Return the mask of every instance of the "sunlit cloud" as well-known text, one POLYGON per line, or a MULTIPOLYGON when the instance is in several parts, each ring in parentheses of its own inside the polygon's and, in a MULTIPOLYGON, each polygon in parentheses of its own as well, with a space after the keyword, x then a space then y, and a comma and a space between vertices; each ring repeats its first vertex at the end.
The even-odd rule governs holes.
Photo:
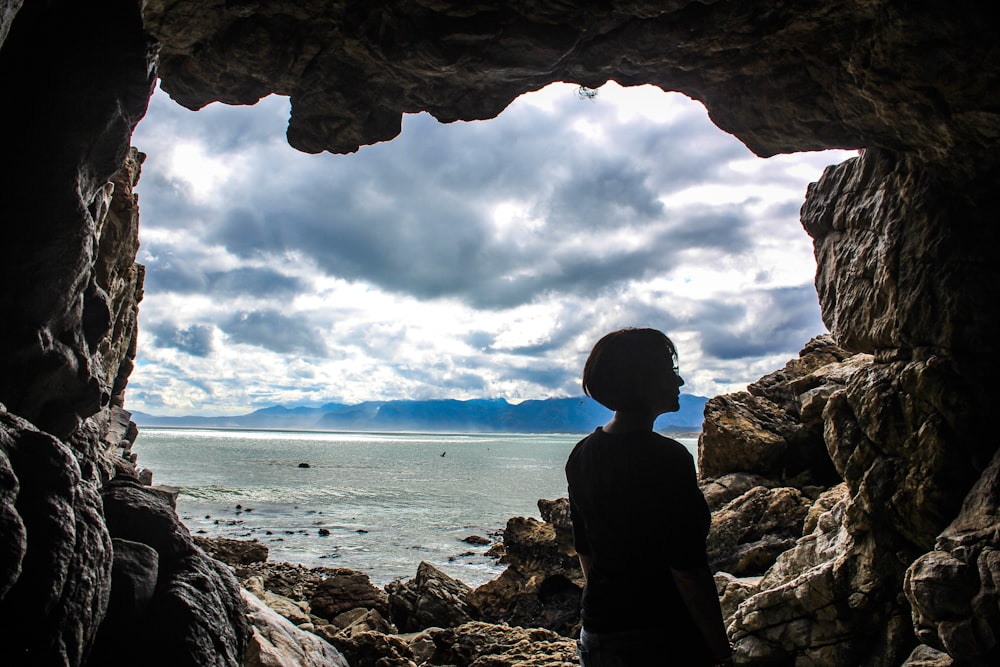
POLYGON ((756 158, 737 140, 714 127, 699 103, 652 87, 604 86, 593 100, 579 98, 574 85, 557 84, 520 98, 494 120, 442 125, 425 113, 404 117, 402 136, 351 155, 304 155, 285 144, 288 100, 270 96, 252 108, 215 105, 193 114, 157 92, 133 142, 148 154, 138 188, 142 217, 140 261, 148 266, 137 362, 126 396, 129 408, 161 414, 228 414, 273 404, 305 405, 378 399, 503 397, 513 400, 579 395, 579 370, 593 342, 609 329, 651 325, 670 333, 680 347, 685 391, 706 396, 736 390, 782 364, 823 328, 812 284, 815 268, 810 241, 797 221, 806 188, 826 167, 855 154, 842 151, 756 158))

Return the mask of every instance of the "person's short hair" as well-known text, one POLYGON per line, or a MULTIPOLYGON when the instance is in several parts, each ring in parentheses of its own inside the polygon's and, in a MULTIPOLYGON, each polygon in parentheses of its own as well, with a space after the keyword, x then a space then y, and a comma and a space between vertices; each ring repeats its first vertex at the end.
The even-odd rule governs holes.
POLYGON ((585 364, 582 382, 583 392, 611 410, 640 410, 649 407, 650 391, 665 372, 676 372, 677 360, 676 348, 671 340, 659 330, 648 328, 626 328, 607 334, 596 343, 585 364))

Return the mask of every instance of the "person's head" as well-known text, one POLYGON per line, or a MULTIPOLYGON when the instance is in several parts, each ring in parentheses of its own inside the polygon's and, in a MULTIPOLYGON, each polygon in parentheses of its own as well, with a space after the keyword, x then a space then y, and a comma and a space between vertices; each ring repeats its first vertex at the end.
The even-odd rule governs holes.
POLYGON ((677 353, 673 342, 659 330, 645 328, 626 328, 607 334, 596 343, 585 364, 582 385, 585 393, 609 409, 616 411, 649 412, 677 411, 677 390, 684 382, 677 372, 677 353))

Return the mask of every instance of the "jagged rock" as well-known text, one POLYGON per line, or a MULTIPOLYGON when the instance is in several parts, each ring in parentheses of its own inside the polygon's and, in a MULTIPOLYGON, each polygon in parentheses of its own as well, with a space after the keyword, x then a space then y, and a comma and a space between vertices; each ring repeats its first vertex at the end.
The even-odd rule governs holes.
POLYGON ((746 392, 710 398, 705 407, 705 419, 699 440, 698 471, 702 479, 712 478, 735 472, 744 472, 780 480, 783 459, 787 449, 787 443, 781 432, 795 427, 795 421, 779 406, 763 398, 754 396, 746 392))
POLYGON ((418 667, 413 659, 414 655, 409 646, 404 640, 398 637, 377 632, 360 632, 349 637, 343 637, 338 634, 331 639, 346 658, 351 667, 418 667))
MULTIPOLYGON (((851 636, 855 631, 851 624, 841 620, 838 605, 850 606, 847 598, 852 594, 850 576, 851 569, 844 555, 854 543, 842 524, 848 501, 844 501, 819 519, 816 531, 800 540, 794 548, 782 554, 756 585, 758 592, 743 600, 729 620, 730 636, 735 643, 738 661, 745 663, 791 660, 796 656, 805 656, 815 663, 835 667, 858 663, 850 645, 851 636)), ((859 588, 856 592, 862 596, 865 589, 859 588)))
POLYGON ((940 159, 965 140, 974 146, 988 143, 999 124, 989 111, 996 95, 977 63, 988 62, 995 52, 987 39, 976 39, 967 18, 934 7, 909 8, 905 17, 867 5, 848 5, 822 11, 757 1, 737 7, 726 4, 623 2, 594 6, 549 2, 510 5, 506 3, 396 2, 336 13, 320 2, 280 2, 236 7, 154 1, 144 4, 145 25, 162 43, 161 69, 164 89, 183 105, 194 110, 214 101, 249 105, 273 91, 291 96, 290 144, 304 151, 347 151, 398 135, 401 113, 425 110, 443 122, 494 117, 522 92, 562 79, 596 87, 611 77, 624 84, 653 83, 667 90, 679 90, 706 103, 714 122, 762 155, 832 147, 880 145, 940 159), (933 43, 948 65, 947 74, 929 73, 926 50, 933 43), (823 46, 821 54, 789 50, 788 44, 823 46), (963 50, 953 54, 945 45, 960 44, 963 50), (969 110, 958 118, 949 109, 969 110))
POLYGON ((568 497, 555 499, 538 499, 537 504, 540 515, 543 521, 552 525, 555 530, 558 541, 564 545, 572 545, 573 528, 568 497))
POLYGON ((779 483, 762 476, 748 473, 737 472, 728 473, 701 483, 700 487, 708 505, 712 512, 722 508, 725 504, 742 495, 751 489, 757 487, 771 488, 779 483))
POLYGON ((460 625, 471 620, 469 604, 465 598, 472 589, 465 584, 447 575, 423 560, 419 565, 415 578, 407 582, 392 582, 386 586, 389 602, 389 609, 393 623, 404 632, 419 631, 432 626, 449 627, 460 625))
POLYGON ((246 652, 238 663, 247 667, 351 667, 342 655, 331 645, 313 634, 300 630, 275 612, 249 592, 243 591, 242 598, 248 610, 247 614, 253 629, 252 639, 248 642, 246 652))
POLYGON ((953 667, 954 662, 949 655, 936 650, 924 645, 916 647, 901 667, 953 667))
POLYGON ((243 654, 250 631, 237 580, 227 566, 209 557, 198 547, 174 511, 169 493, 143 486, 136 481, 118 479, 108 485, 103 494, 105 516, 109 530, 114 537, 144 544, 155 550, 159 565, 156 591, 137 631, 121 640, 117 650, 126 652, 137 651, 155 639, 164 643, 147 661, 152 665, 207 664, 238 664, 243 654))
POLYGON ((195 541, 207 554, 216 559, 235 567, 252 563, 266 561, 268 556, 268 547, 256 540, 240 540, 221 537, 210 538, 212 537, 194 536, 195 541))
POLYGON ((283 563, 258 562, 234 568, 236 575, 249 590, 254 590, 254 585, 259 585, 261 590, 266 590, 295 601, 304 602, 311 600, 321 583, 325 580, 336 575, 340 570, 335 568, 319 567, 310 568, 299 564, 283 563), (257 579, 257 584, 250 583, 257 579))
POLYGON ((486 621, 548 628, 567 636, 572 635, 579 627, 579 607, 584 581, 575 552, 572 547, 572 537, 568 524, 568 500, 564 498, 556 501, 544 503, 545 514, 558 519, 559 525, 524 517, 510 518, 504 531, 505 554, 502 561, 508 566, 499 577, 477 588, 466 597, 475 612, 475 617, 486 621))
POLYGON ((821 494, 817 499, 809 508, 803 522, 802 531, 802 535, 809 535, 815 531, 823 514, 831 510, 834 506, 848 498, 848 488, 845 483, 841 483, 821 494))
POLYGON ((374 586, 366 574, 348 569, 339 568, 331 570, 328 576, 317 584, 309 602, 312 613, 322 618, 331 619, 346 611, 361 607, 378 610, 383 616, 388 616, 388 596, 384 591, 374 586))
POLYGON ((847 377, 860 365, 870 361, 869 357, 855 358, 834 343, 829 335, 813 338, 800 352, 799 357, 788 362, 783 369, 770 374, 751 384, 747 391, 711 398, 705 406, 705 419, 699 439, 698 468, 700 479, 707 481, 735 473, 750 474, 779 482, 764 484, 768 486, 784 485, 802 487, 808 485, 829 486, 839 481, 824 442, 822 412, 829 397, 846 382, 847 377))
POLYGON ((174 665, 239 664, 246 648, 251 632, 245 606, 239 585, 228 566, 208 557, 196 548, 176 563, 169 574, 161 573, 160 583, 147 617, 148 627, 140 636, 144 639, 143 645, 150 646, 155 639, 163 642, 155 654, 148 657, 148 665, 174 665))
POLYGON ((292 600, 283 596, 264 590, 259 593, 255 590, 248 588, 247 590, 256 596, 270 608, 297 626, 301 626, 312 622, 309 605, 305 602, 292 600))
POLYGON ((426 663, 432 658, 436 650, 436 646, 429 630, 417 633, 412 633, 401 635, 400 638, 404 640, 412 653, 415 661, 418 665, 426 663))
POLYGON ((476 622, 471 622, 458 627, 446 629, 431 629, 429 633, 437 646, 432 664, 449 665, 468 665, 472 667, 576 667, 576 642, 549 630, 539 628, 529 629, 476 622))
MULTIPOLYGON (((192 108, 216 99, 243 104, 275 91, 293 98, 288 140, 305 150, 347 150, 398 133, 400 113, 427 110, 443 121, 494 116, 520 93, 551 81, 652 83, 704 101, 714 121, 760 154, 864 145, 860 157, 828 170, 808 194, 801 218, 816 247, 818 292, 825 322, 842 347, 874 358, 843 381, 794 388, 800 400, 791 432, 813 435, 821 420, 826 447, 848 487, 844 499, 816 518, 816 529, 777 561, 736 614, 742 656, 786 656, 794 648, 803 662, 897 667, 915 640, 901 595, 905 568, 931 548, 996 450, 991 413, 1000 400, 998 319, 1000 230, 994 212, 1000 122, 995 63, 1000 62, 991 15, 937 3, 660 3, 519 3, 395 2, 340 4, 283 0, 264 3, 14 1, 0 9, 0 80, 33 108, 4 107, 5 159, 11 166, 2 181, 8 224, 0 251, 0 401, 35 428, 1 422, 0 490, 0 610, 15 621, 0 629, 7 656, 27 644, 47 662, 80 664, 104 611, 110 578, 109 547, 94 479, 129 472, 119 459, 107 469, 96 451, 108 406, 115 405, 130 367, 131 305, 141 288, 140 267, 131 286, 132 237, 107 226, 131 177, 115 180, 156 78, 159 48, 165 90, 192 108), (813 590, 830 590, 834 604, 820 606, 813 590), (42 432, 67 439, 62 449, 42 432)), ((749 395, 773 403, 775 384, 758 383, 749 395)), ((772 415, 764 405, 765 418, 733 411, 751 424, 766 424, 772 415)), ((760 450, 748 462, 771 464, 773 454, 760 450)), ((972 561, 948 547, 942 552, 971 568, 972 561)), ((168 550, 160 565, 186 558, 168 550)), ((785 454, 798 446, 782 435, 785 454)), ((977 577, 990 586, 991 566, 977 577)))
POLYGON ((349 639, 363 632, 372 632, 386 634, 396 634, 397 628, 387 621, 377 610, 371 609, 366 609, 363 613, 341 629, 336 636, 349 639))
POLYGON ((945 651, 962 664, 979 665, 997 664, 1000 658, 1000 573, 1000 452, 967 496, 960 513, 938 538, 935 550, 920 557, 906 570, 905 591, 912 608, 914 626, 920 639, 934 648, 945 651))
POLYGON ((0 542, 0 579, 6 592, 0 600, 0 642, 6 655, 25 664, 79 664, 97 634, 98 626, 106 611, 111 584, 112 543, 101 514, 101 500, 92 482, 82 479, 80 469, 70 447, 0 408, 0 489, 0 516, 3 528, 9 531, 0 542))
POLYGON ((806 343, 797 357, 787 362, 783 368, 768 374, 748 385, 748 392, 753 395, 766 398, 773 403, 794 411, 794 406, 805 391, 829 383, 828 378, 835 374, 842 375, 838 383, 843 385, 844 381, 840 363, 852 357, 852 353, 837 345, 832 336, 827 334, 815 337, 806 343))
POLYGON ((707 552, 711 568, 728 572, 739 577, 763 574, 779 555, 793 546, 802 533, 803 521, 810 504, 797 489, 755 487, 713 513, 711 527, 707 543, 707 552))
POLYGON ((727 573, 719 572, 714 575, 724 619, 732 617, 741 603, 748 598, 758 592, 761 577, 736 577, 727 573))

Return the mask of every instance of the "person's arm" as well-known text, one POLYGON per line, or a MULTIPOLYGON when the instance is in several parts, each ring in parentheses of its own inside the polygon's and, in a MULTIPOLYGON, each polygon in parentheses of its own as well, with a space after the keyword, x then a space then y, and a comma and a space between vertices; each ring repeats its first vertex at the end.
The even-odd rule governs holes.
POLYGON ((591 565, 592 560, 590 554, 582 554, 578 553, 579 560, 584 577, 585 581, 589 578, 589 573, 591 565))
POLYGON ((733 650, 727 635, 718 595, 712 575, 707 565, 687 570, 670 569, 679 592, 706 641, 713 656, 719 665, 732 665, 733 650))

